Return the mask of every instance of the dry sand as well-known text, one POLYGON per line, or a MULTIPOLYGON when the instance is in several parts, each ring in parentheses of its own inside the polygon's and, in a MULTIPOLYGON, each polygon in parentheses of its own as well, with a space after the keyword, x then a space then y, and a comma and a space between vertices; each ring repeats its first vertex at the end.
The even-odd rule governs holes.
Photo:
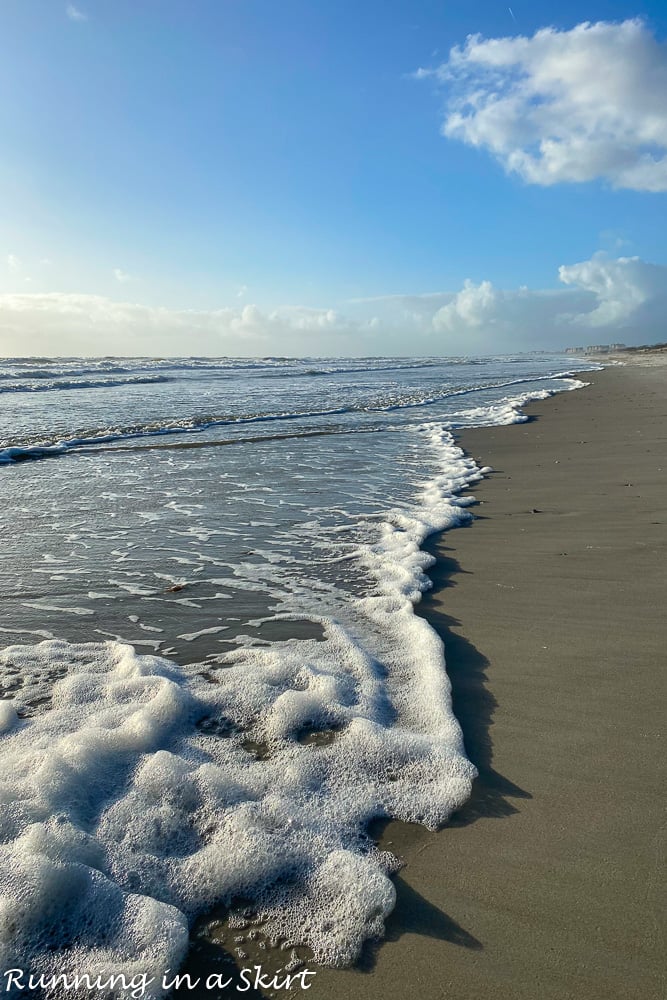
POLYGON ((610 368, 590 375, 591 387, 528 406, 531 423, 464 432, 462 446, 496 472, 476 488, 475 525, 443 535, 435 544, 434 590, 420 607, 444 638, 456 712, 464 730, 467 752, 480 771, 473 798, 448 827, 436 834, 393 822, 382 839, 405 858, 396 910, 388 922, 386 943, 364 957, 365 970, 320 970, 309 995, 317 1000, 386 1000, 393 997, 525 1000, 656 1000, 665 996, 665 955, 659 906, 662 863, 660 827, 663 816, 664 767, 659 738, 664 716, 664 669, 667 638, 664 603, 667 572, 667 366, 610 368))

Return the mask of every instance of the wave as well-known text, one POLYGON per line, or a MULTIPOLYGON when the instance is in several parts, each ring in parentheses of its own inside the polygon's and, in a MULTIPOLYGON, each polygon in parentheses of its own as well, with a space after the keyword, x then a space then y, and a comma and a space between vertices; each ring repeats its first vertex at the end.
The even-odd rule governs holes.
POLYGON ((381 405, 351 404, 346 406, 317 409, 237 415, 204 415, 177 420, 122 427, 113 427, 90 430, 65 439, 10 444, 0 449, 0 465, 58 456, 80 449, 123 441, 167 435, 201 433, 216 427, 231 426, 279 421, 288 421, 365 413, 386 413, 429 406, 447 399, 490 390, 537 382, 569 378, 571 372, 516 379, 437 392, 418 398, 406 398, 381 405))
MULTIPOLYGON (((156 375, 133 375, 123 378, 87 379, 69 379, 59 378, 51 382, 31 381, 4 383, 0 385, 0 393, 32 393, 63 390, 61 391, 122 387, 130 385, 138 385, 164 383, 172 381, 168 376, 155 374, 156 375)), ((31 372, 31 378, 46 378, 47 374, 41 374, 34 377, 31 372)), ((7 379, 6 375, 1 377, 7 379)))
POLYGON ((469 500, 457 494, 484 474, 441 428, 427 424, 414 429, 434 459, 435 472, 409 504, 357 520, 359 571, 367 582, 367 597, 357 599, 337 592, 326 605, 320 593, 308 600, 308 580, 304 580, 305 613, 322 628, 322 638, 260 646, 239 645, 215 662, 184 667, 115 642, 72 644, 55 639, 0 651, 0 682, 11 690, 11 698, 0 702, 1 752, 0 799, 17 804, 3 816, 0 880, 13 932, 11 942, 0 941, 0 962, 48 975, 61 973, 74 952, 85 968, 113 971, 134 968, 138 955, 155 985, 144 996, 158 999, 162 971, 180 966, 196 916, 243 897, 251 901, 264 937, 308 945, 318 963, 344 965, 355 961, 365 939, 380 937, 397 896, 390 876, 398 859, 374 848, 365 830, 376 816, 437 828, 468 798, 476 768, 466 759, 461 730, 454 717, 441 640, 413 607, 430 584, 425 571, 433 560, 420 548, 428 534, 470 521, 469 500), (301 738, 319 731, 333 737, 320 745, 301 738))
POLYGON ((9 370, 0 370, 0 381, 26 379, 35 380, 53 380, 63 377, 78 377, 88 375, 99 375, 132 374, 133 368, 114 366, 107 367, 106 365, 83 368, 75 366, 55 366, 40 368, 31 368, 27 366, 19 366, 14 364, 9 366, 9 370))
MULTIPOLYGON (((449 363, 448 359, 361 359, 267 358, 252 360, 226 358, 222 359, 200 359, 196 358, 178 359, 137 358, 133 359, 101 359, 97 364, 88 362, 84 367, 74 359, 61 359, 49 365, 48 359, 32 359, 28 362, 17 359, 0 359, 0 381, 18 379, 31 380, 54 379, 62 377, 78 377, 86 375, 125 374, 155 371, 216 373, 225 376, 241 371, 245 373, 257 372, 267 377, 284 376, 300 377, 324 374, 378 372, 398 370, 418 370, 449 363)), ((452 364, 457 363, 456 359, 451 359, 452 364)))
MULTIPOLYGON (((0 877, 13 934, 0 954, 2 964, 58 974, 74 954, 82 966, 117 971, 140 967, 156 979, 145 997, 158 1000, 162 971, 180 967, 196 916, 242 897, 253 905, 249 935, 308 945, 317 962, 340 966, 355 961, 366 938, 380 938, 396 897, 391 877, 398 860, 375 847, 367 833, 369 822, 378 817, 438 828, 468 797, 476 770, 466 757, 461 731, 453 712, 442 641, 413 607, 430 585, 426 572, 434 560, 422 548, 429 535, 470 521, 470 499, 459 494, 488 472, 463 453, 440 422, 410 425, 418 453, 428 452, 430 473, 398 507, 350 516, 353 568, 364 584, 363 596, 336 590, 315 590, 307 573, 300 581, 290 564, 287 569, 299 607, 277 604, 278 618, 307 618, 321 627, 322 638, 264 644, 242 643, 206 662, 183 667, 116 642, 72 644, 57 640, 0 651, 0 685, 12 693, 0 705, 1 752, 0 797, 17 805, 3 816, 0 877), (320 743, 303 738, 317 734, 331 736, 320 743)), ((534 387, 490 404, 486 422, 514 422, 518 399, 541 398, 559 390, 534 387)), ((525 379, 495 384, 494 388, 539 380, 525 379)), ((466 399, 473 388, 448 393, 466 399)))
POLYGON ((282 370, 278 372, 264 372, 260 377, 268 378, 283 377, 306 377, 345 374, 370 373, 396 371, 421 370, 433 367, 440 367, 443 363, 443 359, 413 363, 386 365, 372 365, 362 366, 334 365, 290 371, 282 370))

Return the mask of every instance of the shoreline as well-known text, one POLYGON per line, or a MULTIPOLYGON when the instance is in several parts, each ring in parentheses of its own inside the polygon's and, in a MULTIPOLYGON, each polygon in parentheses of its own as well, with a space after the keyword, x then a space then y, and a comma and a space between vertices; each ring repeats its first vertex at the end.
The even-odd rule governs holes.
MULTIPOLYGON (((469 800, 438 833, 398 822, 372 825, 372 837, 406 863, 395 879, 398 899, 383 941, 365 948, 359 968, 346 970, 318 969, 311 987, 322 997, 402 997, 415 992, 424 997, 593 997, 660 997, 657 920, 637 896, 637 883, 654 891, 644 840, 652 838, 662 787, 652 758, 659 723, 654 674, 667 638, 655 597, 664 579, 663 467, 658 468, 667 438, 663 369, 648 374, 612 369, 581 374, 595 385, 522 406, 529 423, 461 430, 458 436, 469 460, 496 470, 461 493, 475 493, 474 532, 450 530, 431 536, 424 548, 436 557, 429 572, 434 585, 415 609, 443 639, 453 692, 453 710, 461 725, 468 756, 481 772, 469 800), (631 712, 618 711, 623 674, 614 665, 613 690, 605 691, 599 663, 608 643, 612 655, 635 655, 631 712), (571 888, 591 890, 598 950, 580 947, 588 931, 580 899, 561 893, 560 874, 571 888), (608 823, 602 865, 593 863, 580 841, 582 832, 600 842, 590 806, 608 823), (605 627, 593 642, 581 612, 587 600, 594 614, 606 610, 605 627), (573 672, 571 653, 582 647, 585 671, 573 672), (615 893, 594 893, 611 872, 615 893), (607 919, 615 906, 622 915, 624 935, 619 935, 620 922, 607 919), (629 597, 618 569, 630 567, 629 597), (580 977, 589 955, 594 955, 589 980, 580 977), (650 548, 650 565, 630 565, 650 548), (612 834, 629 845, 614 854, 612 834), (575 574, 565 566, 575 555, 575 574)), ((237 976, 237 961, 224 954, 242 940, 231 922, 219 940, 197 925, 191 931, 192 950, 182 971, 225 968, 237 976)), ((272 945, 263 952, 247 947, 269 969, 296 957, 272 945)), ((210 995, 210 991, 184 989, 173 995, 210 995)))
POLYGON ((318 971, 312 996, 347 1000, 400 997, 412 992, 424 998, 551 1000, 653 1000, 664 995, 664 961, 660 947, 657 902, 660 871, 660 807, 663 785, 657 756, 662 718, 658 695, 667 634, 659 603, 664 592, 667 533, 663 509, 667 483, 665 369, 663 358, 581 375, 591 386, 526 405, 527 424, 463 430, 459 444, 494 473, 475 486, 474 529, 444 532, 426 546, 438 559, 430 572, 434 586, 417 608, 443 638, 455 712, 463 730, 467 753, 481 774, 466 805, 437 833, 392 821, 379 841, 406 861, 397 879, 398 901, 383 942, 367 948, 359 969, 318 971))

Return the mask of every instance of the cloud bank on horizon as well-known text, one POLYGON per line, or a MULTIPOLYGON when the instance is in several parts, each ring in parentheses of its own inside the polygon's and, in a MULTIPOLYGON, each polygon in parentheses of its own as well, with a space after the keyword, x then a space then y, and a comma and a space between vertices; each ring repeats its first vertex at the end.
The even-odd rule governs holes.
POLYGON ((560 288, 552 290, 498 289, 486 280, 478 284, 468 280, 459 291, 416 295, 396 295, 351 301, 340 309, 287 306, 265 311, 253 304, 207 311, 172 310, 113 300, 97 295, 55 293, 0 295, 0 341, 4 355, 142 355, 178 353, 231 356, 376 354, 453 355, 537 349, 557 349, 582 343, 623 341, 629 344, 664 339, 667 308, 667 267, 647 263, 636 257, 609 258, 601 253, 584 262, 559 267, 560 288))
POLYGON ((651 192, 667 191, 667 46, 658 42, 640 18, 617 23, 586 21, 567 31, 550 27, 539 30, 534 35, 486 39, 479 35, 469 36, 465 45, 452 48, 447 61, 433 69, 420 69, 416 76, 437 80, 446 90, 446 113, 442 129, 445 136, 488 151, 509 171, 531 184, 546 185, 604 179, 614 187, 651 192))

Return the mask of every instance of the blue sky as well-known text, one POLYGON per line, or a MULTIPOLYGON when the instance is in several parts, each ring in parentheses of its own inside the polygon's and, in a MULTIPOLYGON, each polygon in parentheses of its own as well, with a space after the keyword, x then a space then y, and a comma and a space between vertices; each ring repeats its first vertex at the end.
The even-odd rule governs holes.
MULTIPOLYGON (((443 354, 468 342, 481 349, 542 345, 531 303, 529 320, 497 297, 526 287, 536 294, 569 293, 558 269, 588 262, 589 271, 571 275, 581 314, 599 309, 598 285, 610 279, 599 267, 620 257, 667 266, 666 188, 658 168, 638 182, 621 159, 664 156, 667 113, 656 134, 628 135, 643 95, 611 97, 624 107, 606 114, 604 129, 617 129, 612 151, 592 149, 601 122, 586 122, 588 148, 577 152, 585 166, 508 166, 521 129, 521 109, 498 138, 498 113, 488 108, 462 130, 441 134, 455 95, 480 82, 478 55, 469 51, 455 80, 449 51, 474 33, 486 40, 534 36, 541 27, 554 26, 554 60, 566 59, 565 82, 574 94, 582 78, 572 74, 573 28, 585 21, 610 23, 606 35, 583 37, 585 56, 590 46, 590 77, 620 59, 619 76, 632 88, 638 65, 650 94, 667 81, 667 13, 661 3, 529 3, 362 0, 140 0, 4 0, 0 12, 0 185, 0 353, 16 353, 19 342, 41 354, 86 349, 85 329, 69 340, 63 313, 82 312, 104 332, 104 348, 189 352, 182 313, 205 313, 205 331, 197 341, 202 353, 267 353, 267 348, 308 353, 381 353, 378 337, 403 354, 419 350, 443 354), (103 324, 101 300, 147 310, 103 324), (638 36, 622 37, 616 29, 627 18, 643 18, 638 36), (355 300, 388 296, 377 310, 355 300), (455 303, 438 326, 434 313, 455 303), (422 304, 404 322, 414 297, 422 304), (211 316, 222 313, 219 338, 211 316), (369 331, 364 349, 353 347, 369 331)), ((631 342, 638 321, 653 323, 626 310, 596 313, 594 341, 606 333, 631 342)), ((659 296, 662 271, 637 274, 642 310, 659 296)), ((502 86, 510 88, 517 71, 514 51, 502 62, 502 86)), ((559 322, 553 342, 583 339, 559 322)), ((530 109, 544 100, 540 93, 526 98, 530 109)), ((481 79, 489 98, 497 82, 481 79)), ((539 57, 528 72, 539 74, 539 57)))

